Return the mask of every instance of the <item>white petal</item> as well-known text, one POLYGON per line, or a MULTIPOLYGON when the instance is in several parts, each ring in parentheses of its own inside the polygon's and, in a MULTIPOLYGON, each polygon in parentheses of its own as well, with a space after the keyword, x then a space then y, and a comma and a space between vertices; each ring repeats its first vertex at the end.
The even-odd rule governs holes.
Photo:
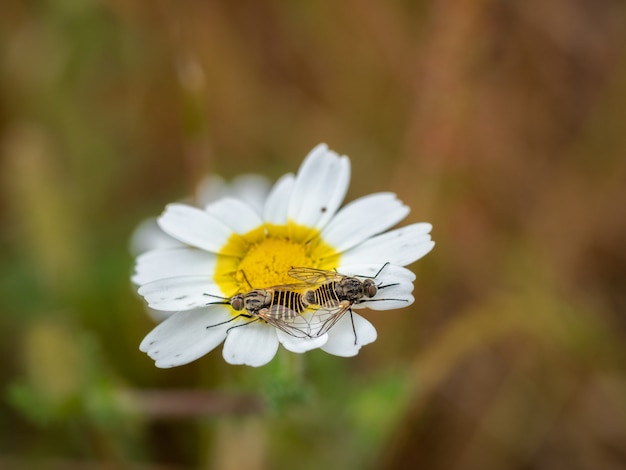
POLYGON ((144 220, 140 223, 131 236, 130 245, 130 252, 135 256, 150 250, 183 246, 180 242, 168 235, 160 229, 155 217, 144 220))
POLYGON ((264 365, 270 361, 275 355, 279 344, 275 329, 259 321, 246 325, 231 329, 228 333, 223 349, 223 357, 229 364, 246 365, 256 367, 264 365))
POLYGON ((199 183, 197 191, 197 199, 200 206, 204 206, 217 200, 224 197, 231 197, 243 201, 252 207, 256 212, 260 214, 262 210, 264 202, 270 189, 270 184, 268 179, 262 176, 254 174, 244 174, 234 178, 229 184, 224 181, 224 179, 216 175, 211 175, 205 178, 199 183))
POLYGON ((263 222, 257 212, 247 204, 239 200, 227 197, 210 204, 206 208, 206 212, 213 216, 217 220, 226 225, 233 231, 238 234, 244 234, 260 226, 263 222))
POLYGON ((193 246, 213 252, 219 252, 220 248, 225 244, 233 232, 229 227, 205 211, 191 206, 175 203, 177 204, 169 204, 158 220, 159 226, 167 233, 178 240, 193 246))
POLYGON ((342 264, 379 263, 389 262, 393 265, 405 266, 419 259, 432 250, 434 245, 429 234, 432 227, 429 223, 418 223, 396 229, 374 237, 343 253, 341 257, 342 264))
POLYGON ((328 332, 329 338, 327 342, 321 349, 326 352, 338 356, 349 357, 357 354, 361 347, 376 340, 377 336, 376 330, 370 322, 356 313, 352 312, 352 319, 354 322, 354 331, 352 325, 351 316, 348 311, 328 332))
POLYGON ((288 210, 288 215, 290 219, 299 224, 320 229, 331 219, 343 201, 348 188, 350 177, 350 160, 344 156, 340 157, 334 152, 328 149, 327 144, 319 144, 307 155, 298 172, 288 210))
POLYGON ((144 339, 140 345, 139 349, 147 354, 156 361, 156 367, 167 368, 186 364, 206 354, 222 342, 226 336, 226 331, 233 325, 228 323, 217 325, 233 318, 224 307, 211 307, 176 313, 155 327, 144 339))
POLYGON ((262 214, 263 208, 271 187, 270 181, 264 176, 253 174, 244 174, 234 178, 226 195, 236 198, 246 203, 255 210, 256 214, 262 214))
POLYGON ((343 265, 337 268, 338 273, 365 278, 374 278, 376 285, 379 286, 378 291, 372 300, 367 301, 356 304, 353 308, 368 308, 374 310, 388 310, 407 307, 414 302, 414 298, 412 294, 415 278, 415 274, 408 269, 398 266, 387 264, 370 264, 366 265, 343 265))
POLYGON ((216 258, 214 254, 205 251, 187 247, 179 247, 177 248, 163 249, 150 251, 141 255, 137 259, 135 269, 135 273, 132 278, 133 282, 138 285, 142 285, 156 280, 188 275, 202 275, 208 278, 212 277, 215 268, 216 258))
POLYGON ((392 193, 377 193, 360 198, 348 204, 340 210, 324 229, 322 233, 322 238, 340 253, 362 242, 367 239, 392 227, 405 218, 411 209, 406 206, 392 193))
POLYGON ((204 276, 181 276, 174 278, 162 279, 145 284, 138 289, 138 293, 145 298, 148 303, 149 307, 158 310, 167 311, 188 310, 207 306, 220 301, 212 296, 222 296, 223 294, 219 287, 213 283, 211 278, 204 276))
POLYGON ((388 263, 360 264, 344 264, 342 259, 342 264, 337 268, 337 272, 345 275, 366 278, 374 278, 378 284, 386 284, 401 281, 413 282, 416 278, 414 273, 408 269, 388 263))
POLYGON ((324 346, 328 339, 328 333, 314 338, 301 338, 290 335, 280 330, 277 330, 278 339, 283 346, 288 350, 295 353, 301 353, 324 346))
POLYGON ((263 213, 263 217, 266 222, 273 224, 282 225, 287 223, 288 219, 288 207, 293 188, 295 182, 295 178, 293 174, 286 174, 279 179, 275 184, 267 198, 263 213))

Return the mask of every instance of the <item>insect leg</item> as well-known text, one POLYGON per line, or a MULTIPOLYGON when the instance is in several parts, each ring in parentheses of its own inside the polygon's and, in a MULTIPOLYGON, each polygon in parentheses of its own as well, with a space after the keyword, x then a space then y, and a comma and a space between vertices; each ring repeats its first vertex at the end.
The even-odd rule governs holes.
POLYGON ((254 289, 254 288, 248 279, 245 273, 245 271, 241 270, 240 271, 242 274, 244 279, 248 285, 249 285, 250 289, 254 289))
POLYGON ((251 318, 251 316, 246 314, 240 314, 228 320, 212 325, 206 326, 206 329, 229 323, 235 320, 240 317, 251 318))
POLYGON ((386 262, 379 270, 373 278, 379 277, 377 276, 391 263, 387 262, 386 262))
POLYGON ((354 345, 357 345, 357 335, 355 326, 354 321, 353 312, 351 308, 349 309, 350 317, 355 340, 354 345))
MULTIPOLYGON (((228 335, 231 330, 253 323, 259 320, 261 318, 257 316, 257 317, 252 320, 242 324, 236 325, 231 327, 226 330, 226 334, 228 335)), ((239 317, 240 316, 247 318, 252 318, 252 316, 250 315, 245 315, 241 314, 243 315, 237 315, 239 316, 233 318, 233 320, 239 317)))

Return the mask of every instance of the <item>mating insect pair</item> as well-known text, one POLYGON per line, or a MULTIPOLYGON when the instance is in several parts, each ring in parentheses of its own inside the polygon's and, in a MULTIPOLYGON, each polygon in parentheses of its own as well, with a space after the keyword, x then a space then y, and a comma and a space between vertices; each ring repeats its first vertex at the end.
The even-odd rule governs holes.
MULTIPOLYGON (((217 303, 229 304, 236 311, 241 313, 229 321, 242 317, 251 319, 250 321, 232 328, 242 326, 261 320, 292 336, 300 338, 314 338, 324 335, 347 311, 352 315, 351 307, 362 302, 380 300, 404 300, 402 299, 373 299, 379 290, 396 284, 376 285, 374 280, 387 265, 387 263, 372 277, 361 276, 365 280, 331 271, 302 267, 292 268, 288 273, 291 277, 303 282, 270 287, 263 289, 254 289, 246 293, 236 295, 217 303)), ((352 326, 356 345, 357 340, 354 322, 351 315, 352 326)))

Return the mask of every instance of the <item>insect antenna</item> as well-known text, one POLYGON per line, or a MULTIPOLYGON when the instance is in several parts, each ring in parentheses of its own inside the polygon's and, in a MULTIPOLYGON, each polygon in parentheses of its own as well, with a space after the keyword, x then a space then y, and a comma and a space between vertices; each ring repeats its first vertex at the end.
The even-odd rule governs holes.
POLYGON ((389 284, 377 286, 377 289, 382 289, 390 287, 399 285, 401 283, 393 283, 389 284))
POLYGON ((352 304, 355 304, 353 305, 360 304, 366 302, 387 301, 397 301, 408 302, 408 299, 388 298, 374 299, 370 298, 368 299, 360 299, 352 304))
POLYGON ((203 296, 211 297, 216 298, 222 300, 219 302, 210 302, 205 305, 214 305, 218 304, 225 305, 230 305, 230 299, 225 297, 215 295, 206 293, 203 293, 203 296))
MULTIPOLYGON (((220 301, 207 303, 206 305, 228 305, 233 307, 233 299, 206 293, 202 295, 215 298, 220 299, 220 301)), ((228 320, 212 325, 206 327, 207 329, 212 327, 217 326, 228 323, 240 317, 252 318, 252 316, 245 313, 241 313, 236 316, 228 320)), ((239 309, 234 309, 237 310, 239 309)))

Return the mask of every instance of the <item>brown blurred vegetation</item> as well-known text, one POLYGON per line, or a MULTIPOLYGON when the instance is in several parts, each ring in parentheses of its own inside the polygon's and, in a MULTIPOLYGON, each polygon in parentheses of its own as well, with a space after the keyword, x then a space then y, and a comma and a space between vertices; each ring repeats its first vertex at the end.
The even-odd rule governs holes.
POLYGON ((0 16, 1 284, 0 382, 3 388, 0 422, 0 468, 49 468, 255 468, 617 469, 626 467, 626 214, 626 4, 618 0, 363 2, 246 2, 97 0, 9 1, 0 16), (413 208, 408 222, 432 221, 437 247, 416 265, 416 303, 404 312, 368 312, 380 335, 355 358, 341 359, 314 352, 299 365, 286 354, 261 370, 227 367, 217 350, 189 367, 160 371, 136 347, 152 326, 128 281, 133 260, 127 251, 128 237, 141 218, 158 213, 164 204, 190 193, 200 177, 212 171, 229 178, 241 172, 259 172, 273 178, 296 169, 306 152, 321 140, 352 158, 353 176, 349 199, 376 191, 393 190, 413 208))

